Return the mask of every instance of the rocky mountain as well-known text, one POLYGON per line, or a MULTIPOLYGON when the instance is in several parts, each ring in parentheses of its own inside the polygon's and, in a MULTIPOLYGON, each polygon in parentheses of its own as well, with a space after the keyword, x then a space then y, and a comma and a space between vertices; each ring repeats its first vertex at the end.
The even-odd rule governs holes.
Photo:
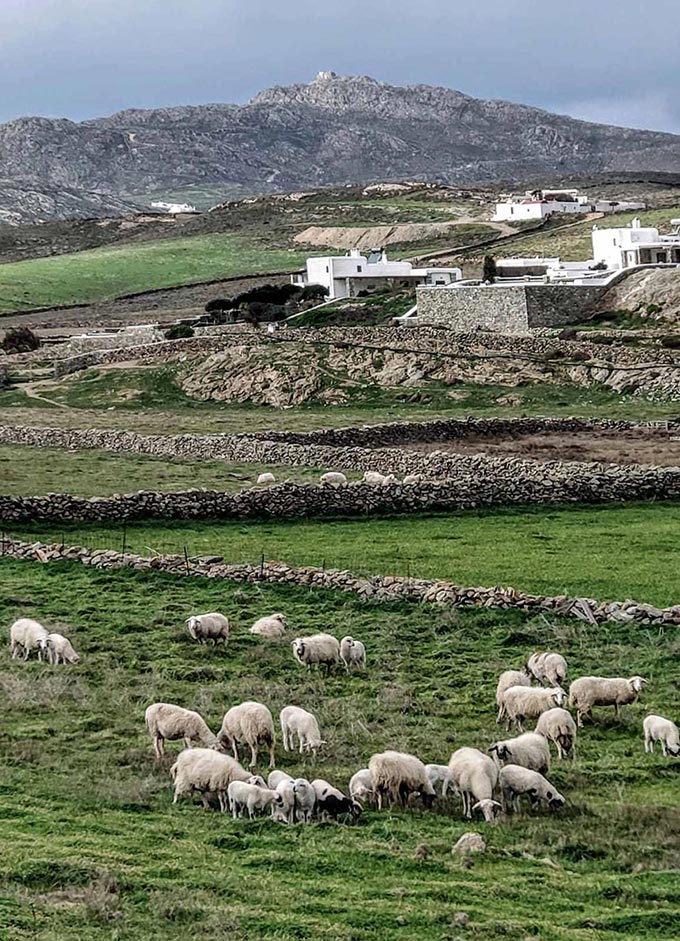
POLYGON ((128 203, 196 186, 232 186, 238 191, 255 193, 384 180, 407 179, 459 183, 526 180, 553 174, 680 172, 680 136, 594 124, 505 101, 475 99, 458 91, 423 85, 396 87, 365 77, 342 77, 324 71, 310 83, 267 89, 242 106, 227 104, 124 111, 105 118, 76 123, 65 119, 22 118, 0 126, 0 218, 35 219, 116 211, 116 202, 128 203), (80 204, 73 198, 59 200, 58 192, 80 194, 80 204), (33 200, 20 194, 34 192, 33 200))

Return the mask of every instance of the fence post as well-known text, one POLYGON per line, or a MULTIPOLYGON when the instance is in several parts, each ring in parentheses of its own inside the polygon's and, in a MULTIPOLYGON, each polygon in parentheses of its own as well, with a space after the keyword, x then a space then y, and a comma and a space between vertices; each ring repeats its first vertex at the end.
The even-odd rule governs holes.
POLYGON ((189 575, 190 573, 189 561, 188 557, 187 548, 184 544, 183 549, 184 558, 185 562, 186 574, 189 575))
POLYGON ((262 579, 264 572, 265 556, 264 552, 261 553, 260 566, 260 576, 262 579))
POLYGON ((127 533, 126 524, 124 521, 123 524, 122 549, 123 557, 126 553, 127 543, 127 533))

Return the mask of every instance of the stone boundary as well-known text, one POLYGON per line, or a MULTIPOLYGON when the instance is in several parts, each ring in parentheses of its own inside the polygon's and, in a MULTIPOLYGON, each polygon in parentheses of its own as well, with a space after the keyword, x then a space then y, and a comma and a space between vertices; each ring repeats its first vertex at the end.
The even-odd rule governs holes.
POLYGON ((315 589, 338 590, 352 593, 367 601, 382 603, 401 601, 442 605, 450 608, 479 607, 506 609, 516 608, 529 613, 546 613, 556 616, 577 618, 594 625, 608 621, 621 621, 656 625, 680 625, 680 605, 664 608, 629 600, 622 602, 605 602, 584 598, 534 595, 511 588, 462 587, 446 581, 389 576, 358 577, 347 571, 329 570, 309 567, 293 568, 282 563, 264 562, 260 566, 226 563, 220 556, 188 558, 177 555, 160 555, 150 558, 108 550, 92 550, 76 546, 51 545, 37 542, 29 543, 9 538, 0 540, 0 556, 26 561, 46 563, 68 561, 103 569, 128 568, 145 571, 159 571, 178 576, 210 578, 240 582, 297 585, 315 589))

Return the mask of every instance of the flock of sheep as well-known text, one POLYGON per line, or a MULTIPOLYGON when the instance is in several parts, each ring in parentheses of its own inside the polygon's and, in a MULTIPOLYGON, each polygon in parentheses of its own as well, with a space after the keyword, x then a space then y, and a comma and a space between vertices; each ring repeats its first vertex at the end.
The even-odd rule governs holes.
MULTIPOLYGON (((401 483, 394 474, 385 475, 373 470, 364 472, 362 482, 375 486, 390 486, 401 483)), ((343 472, 331 471, 320 476, 319 483, 325 486, 341 487, 348 484, 348 479, 343 472)), ((268 486, 276 483, 276 476, 271 472, 267 471, 259 475, 256 482, 260 486, 268 486)), ((404 486, 418 483, 423 479, 422 475, 416 474, 407 474, 401 482, 404 486)))
MULTIPOLYGON (((206 808, 215 799, 222 811, 230 810, 233 816, 266 814, 283 823, 357 817, 369 801, 381 809, 385 802, 406 807, 415 797, 431 807, 439 784, 444 798, 450 790, 461 798, 465 818, 478 811, 491 823, 500 812, 518 812, 522 798, 555 811, 565 805, 565 799, 547 777, 551 762, 550 742, 554 744, 559 760, 574 756, 578 729, 596 706, 612 707, 618 719, 621 707, 636 701, 646 682, 641 676, 612 678, 586 676, 574 679, 566 693, 567 663, 561 654, 550 651, 531 654, 524 670, 507 670, 500 675, 496 688, 497 720, 520 734, 488 745, 486 752, 467 746, 454 750, 447 765, 425 764, 415 755, 390 750, 375 754, 349 781, 348 794, 324 779, 307 780, 276 769, 276 735, 272 712, 262 703, 248 701, 228 709, 216 736, 199 713, 171 703, 156 702, 147 708, 144 719, 159 762, 165 757, 165 741, 183 741, 185 747, 169 770, 174 784, 174 804, 184 795, 199 795, 206 808), (262 751, 268 755, 268 780, 255 773, 262 751), (242 767, 240 753, 249 753, 249 770, 242 767), (526 720, 537 720, 534 731, 524 732, 526 720), (576 713, 576 722, 565 706, 567 702, 576 713)), ((366 645, 348 635, 339 640, 324 632, 291 641, 294 660, 310 669, 344 667, 347 672, 366 668, 366 645)), ((33 650, 53 663, 77 663, 79 658, 66 636, 49 632, 36 620, 21 618, 10 627, 11 657, 27 659, 33 650)), ((325 743, 316 716, 297 705, 287 705, 279 714, 283 750, 315 755, 325 743)), ((659 742, 664 755, 680 755, 680 734, 677 725, 662 716, 648 714, 643 723, 645 752, 652 752, 659 742)), ((230 627, 228 618, 215 612, 187 618, 187 634, 198 643, 228 643, 230 627)), ((264 639, 281 638, 288 628, 285 615, 278 613, 256 620, 249 632, 264 639)))

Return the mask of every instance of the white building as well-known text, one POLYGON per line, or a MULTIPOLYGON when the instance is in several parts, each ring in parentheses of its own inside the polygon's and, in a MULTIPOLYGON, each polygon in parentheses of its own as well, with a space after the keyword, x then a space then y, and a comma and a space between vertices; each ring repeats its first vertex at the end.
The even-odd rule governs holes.
POLYGON ((320 284, 327 288, 329 299, 352 297, 362 290, 373 290, 388 286, 415 286, 425 284, 433 286, 446 286, 462 278, 462 269, 437 267, 416 268, 408 261, 388 261, 385 252, 374 252, 364 257, 359 250, 353 249, 348 255, 338 256, 311 257, 307 259, 306 272, 291 276, 292 283, 301 285, 320 284))
POLYGON ((591 212, 611 213, 625 211, 634 211, 645 208, 645 204, 640 202, 609 200, 593 200, 574 189, 526 191, 523 195, 510 194, 496 204, 496 211, 491 221, 520 221, 530 219, 544 219, 556 213, 571 214, 583 214, 591 212))
POLYGON ((629 227, 601 229, 594 225, 592 233, 593 259, 596 264, 604 264, 609 269, 622 269, 637 265, 654 264, 680 264, 680 219, 675 219, 670 223, 677 228, 674 234, 660 235, 657 228, 642 226, 639 219, 634 219, 629 227))

